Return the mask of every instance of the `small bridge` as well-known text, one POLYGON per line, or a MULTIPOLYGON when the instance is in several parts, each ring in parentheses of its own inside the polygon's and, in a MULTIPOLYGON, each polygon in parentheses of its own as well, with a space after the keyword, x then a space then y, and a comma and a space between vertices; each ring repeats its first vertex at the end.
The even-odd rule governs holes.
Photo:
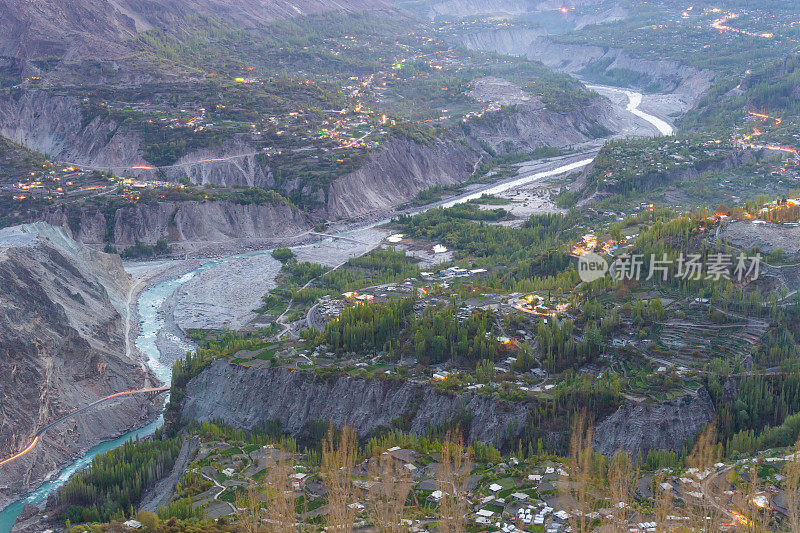
POLYGON ((338 239, 351 242, 362 245, 369 246, 369 244, 362 241, 341 235, 329 234, 311 231, 307 232, 311 235, 335 239, 338 239))

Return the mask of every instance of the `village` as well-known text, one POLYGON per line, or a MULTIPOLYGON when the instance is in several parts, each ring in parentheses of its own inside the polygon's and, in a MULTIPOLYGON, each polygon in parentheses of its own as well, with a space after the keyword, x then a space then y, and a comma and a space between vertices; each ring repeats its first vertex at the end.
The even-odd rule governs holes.
MULTIPOLYGON (((574 531, 585 521, 599 527, 623 528, 630 533, 647 533, 697 524, 698 514, 708 513, 720 531, 730 531, 747 524, 757 515, 787 515, 786 493, 779 486, 785 466, 797 458, 776 451, 733 462, 720 462, 704 467, 662 468, 655 471, 630 470, 627 480, 635 495, 618 502, 610 495, 597 495, 590 505, 571 488, 585 479, 575 480, 564 459, 528 450, 527 457, 503 456, 489 445, 461 466, 455 477, 457 497, 463 500, 468 531, 537 532, 557 533, 574 531), (738 497, 740 489, 755 475, 761 475, 760 487, 744 502, 738 497), (655 510, 638 503, 655 499, 669 503, 655 510)), ((179 481, 177 496, 213 520, 245 520, 254 507, 268 504, 265 473, 277 468, 284 474, 297 521, 314 528, 329 511, 325 479, 315 454, 298 453, 296 443, 258 445, 255 436, 238 437, 210 424, 201 424, 188 436, 196 453, 179 481)), ((371 445, 352 467, 351 478, 356 531, 372 531, 373 511, 383 489, 375 465, 388 466, 408 492, 397 525, 414 532, 436 531, 446 483, 440 467, 441 454, 423 439, 412 439, 408 447, 371 445)), ((132 520, 125 524, 128 529, 140 529, 140 522, 132 520)))

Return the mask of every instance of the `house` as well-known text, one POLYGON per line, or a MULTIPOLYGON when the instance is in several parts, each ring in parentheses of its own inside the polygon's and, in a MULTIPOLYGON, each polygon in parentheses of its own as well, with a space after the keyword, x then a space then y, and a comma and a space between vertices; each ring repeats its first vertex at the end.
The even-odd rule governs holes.
POLYGON ((441 490, 437 490, 433 492, 428 496, 427 500, 430 502, 434 503, 438 503, 441 499, 443 494, 441 490))
POLYGON ((222 469, 222 473, 226 476, 229 477, 233 476, 235 472, 233 468, 227 468, 223 470, 222 469))
POLYGON ((526 501, 529 499, 529 495, 524 493, 523 493, 516 492, 511 495, 512 500, 522 502, 526 501))
POLYGON ((418 455, 416 451, 409 449, 403 449, 399 447, 394 447, 387 450, 384 454, 388 455, 397 461, 403 464, 404 466, 415 461, 418 455))
POLYGON ((490 510, 486 509, 481 509, 475 513, 479 516, 483 517, 488 518, 494 515, 494 512, 490 510))
POLYGON ((495 495, 504 488, 500 485, 496 483, 493 483, 488 487, 490 492, 494 495, 495 495))
POLYGON ((292 474, 290 477, 292 481, 293 487, 296 490, 300 490, 304 482, 308 476, 307 474, 298 472, 299 473, 292 474))
POLYGON ((139 529, 143 526, 142 525, 139 521, 133 520, 129 520, 125 522, 124 521, 123 526, 128 529, 139 529))

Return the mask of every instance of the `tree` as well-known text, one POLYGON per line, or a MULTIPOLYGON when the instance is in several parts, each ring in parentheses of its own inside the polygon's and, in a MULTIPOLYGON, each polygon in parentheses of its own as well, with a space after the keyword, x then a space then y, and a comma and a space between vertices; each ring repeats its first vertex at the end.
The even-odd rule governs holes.
POLYGON ((439 502, 439 514, 440 524, 438 530, 443 533, 464 533, 466 529, 467 502, 466 497, 466 483, 469 473, 469 462, 468 451, 462 443, 459 430, 454 432, 448 432, 442 444, 441 460, 437 472, 437 488, 443 493, 439 502))
POLYGON ((293 455, 279 450, 277 459, 273 458, 271 450, 267 450, 266 461, 269 469, 264 483, 267 489, 266 514, 267 528, 269 532, 278 533, 295 530, 296 526, 294 488, 290 476, 294 472, 293 455))
POLYGON ((400 523, 411 486, 411 472, 387 453, 384 453, 374 459, 370 475, 371 479, 378 483, 370 494, 369 503, 369 514, 374 524, 381 533, 400 533, 408 529, 400 523))
POLYGON ((573 500, 576 507, 570 515, 570 523, 574 532, 579 533, 589 532, 591 520, 588 515, 592 512, 593 499, 591 495, 592 473, 592 458, 593 452, 592 445, 593 429, 588 420, 588 416, 585 410, 577 415, 573 423, 573 431, 570 439, 567 464, 570 476, 569 482, 563 484, 561 490, 573 500))
POLYGON ((612 506, 614 511, 615 525, 621 531, 627 531, 626 522, 626 516, 630 507, 630 503, 633 491, 639 474, 638 469, 633 463, 629 454, 623 451, 616 454, 612 457, 609 463, 607 475, 612 506))
POLYGON ((784 477, 784 489, 788 518, 792 531, 800 531, 800 441, 799 439, 791 451, 791 459, 787 461, 783 469, 784 477))
POLYGON ((288 248, 282 247, 284 248, 276 248, 272 253, 272 257, 279 261, 284 262, 294 258, 294 253, 288 248))
POLYGON ((356 494, 353 482, 353 473, 357 451, 357 441, 355 431, 348 426, 344 427, 338 440, 335 437, 333 427, 330 425, 327 438, 322 441, 322 458, 321 475, 328 494, 328 506, 327 525, 329 530, 346 533, 352 532, 355 520, 355 509, 352 504, 356 503, 356 494))
POLYGON ((666 478, 666 474, 660 473, 654 478, 654 508, 656 523, 663 524, 667 522, 667 517, 675 514, 675 504, 671 486, 665 488, 666 478))
MULTIPOLYGON (((696 468, 702 473, 708 473, 716 462, 722 457, 722 446, 717 444, 716 425, 712 421, 700 435, 691 453, 687 459, 688 464, 696 468)), ((704 497, 700 501, 693 517, 695 521, 694 527, 715 531, 720 529, 722 519, 720 508, 714 504, 716 500, 713 490, 713 484, 706 479, 702 484, 704 497)))
POLYGON ((493 380, 495 371, 495 367, 493 361, 485 359, 480 361, 476 367, 476 378, 479 383, 489 383, 493 380))

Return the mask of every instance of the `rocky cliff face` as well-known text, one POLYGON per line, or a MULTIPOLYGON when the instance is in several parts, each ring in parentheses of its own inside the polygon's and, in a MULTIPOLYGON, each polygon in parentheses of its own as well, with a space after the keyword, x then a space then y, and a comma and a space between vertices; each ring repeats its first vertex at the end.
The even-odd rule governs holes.
POLYGON ((231 202, 160 202, 151 204, 143 204, 117 211, 114 226, 114 243, 128 246, 137 240, 150 244, 163 237, 171 242, 216 241, 226 241, 232 239, 267 239, 300 233, 312 227, 309 219, 298 210, 286 204, 239 204, 231 202))
POLYGON ((363 379, 345 376, 325 379, 309 374, 282 369, 264 369, 235 366, 223 361, 217 361, 187 384, 182 417, 188 420, 212 421, 219 418, 238 428, 252 429, 269 420, 280 420, 282 430, 292 435, 300 434, 310 422, 329 421, 336 425, 350 424, 362 437, 379 427, 391 427, 395 419, 406 418, 410 431, 419 434, 441 425, 466 412, 472 416, 469 439, 495 443, 501 446, 514 441, 525 426, 528 409, 527 404, 498 402, 478 395, 451 396, 440 393, 427 386, 413 383, 363 379))
POLYGON ((103 213, 91 207, 78 208, 79 212, 74 216, 70 216, 64 207, 56 207, 44 213, 43 219, 51 225, 62 227, 71 238, 86 244, 105 244, 109 235, 111 244, 128 247, 138 241, 151 245, 160 239, 165 239, 172 243, 228 241, 234 239, 272 239, 280 236, 295 235, 308 230, 312 225, 310 219, 296 208, 284 203, 258 204, 240 204, 232 202, 207 202, 188 201, 144 203, 118 209, 109 223, 103 213))
MULTIPOLYGON (((240 137, 234 137, 218 145, 213 146, 190 153, 178 160, 173 166, 161 169, 162 174, 170 181, 175 182, 186 179, 195 184, 210 184, 228 187, 236 185, 243 185, 253 187, 269 188, 274 185, 272 171, 268 164, 257 156, 258 150, 244 139, 240 137)), ((140 171, 144 177, 156 177, 154 172, 140 171)))
POLYGON ((99 116, 86 123, 83 117, 80 104, 74 97, 45 90, 29 90, 0 100, 0 135, 59 160, 85 167, 114 171, 120 174, 152 179, 167 179, 176 182, 185 178, 194 183, 227 186, 239 185, 268 187, 273 184, 271 168, 257 157, 257 150, 242 137, 233 137, 220 144, 187 154, 173 165, 156 171, 132 168, 150 165, 142 156, 140 135, 111 119, 99 116))
POLYGON ((377 152, 359 169, 334 181, 327 193, 326 216, 331 219, 356 217, 387 211, 411 200, 421 191, 436 185, 448 185, 463 182, 472 175, 477 164, 490 158, 483 147, 488 146, 497 153, 527 152, 543 146, 562 148, 590 140, 606 127, 612 127, 610 103, 603 99, 597 99, 568 113, 556 113, 532 97, 518 103, 515 111, 487 115, 481 120, 472 122, 449 137, 430 145, 421 144, 405 139, 394 139, 377 152))
POLYGON ((379 211, 387 211, 414 198, 420 191, 436 185, 448 185, 461 182, 472 174, 475 164, 481 157, 482 150, 478 147, 460 144, 452 140, 445 140, 429 146, 405 139, 397 139, 388 143, 379 151, 372 155, 367 163, 354 172, 335 180, 329 188, 327 196, 326 215, 331 219, 355 217, 379 211))
POLYGON ((432 2, 428 13, 430 18, 435 18, 439 16, 447 17, 451 18, 456 17, 469 17, 479 15, 519 15, 527 13, 533 10, 537 0, 446 0, 444 1, 432 2))
MULTIPOLYGON (((142 368, 135 351, 125 341, 130 281, 118 257, 94 252, 70 239, 64 231, 42 223, 3 229, 0 233, 0 372, 4 377, 0 384, 0 457, 4 458, 25 448, 39 429, 84 406, 114 393, 152 386, 154 378, 142 368)), ((34 486, 82 450, 114 437, 154 415, 154 406, 145 400, 132 397, 65 421, 46 433, 32 451, 19 459, 0 467, 0 506, 11 496, 34 486)))
POLYGON ((0 135, 27 147, 49 155, 55 159, 92 168, 109 168, 117 166, 147 165, 140 153, 140 141, 137 135, 120 127, 115 121, 99 117, 84 125, 80 104, 74 97, 42 90, 31 90, 0 99, 0 135))
POLYGON ((488 145, 497 153, 527 152, 539 147, 548 146, 558 148, 563 148, 591 140, 614 126, 612 119, 613 112, 608 101, 600 98, 593 99, 586 106, 579 106, 567 113, 560 113, 552 111, 539 101, 533 98, 524 102, 514 102, 516 112, 502 112, 469 124, 469 133, 484 145, 488 145))
POLYGON ((90 209, 81 210, 76 221, 71 221, 67 210, 63 206, 59 206, 44 212, 42 216, 43 221, 53 226, 62 228, 70 238, 85 244, 103 244, 106 242, 107 224, 105 217, 101 211, 90 209))
MULTIPOLYGON (((422 12, 432 19, 439 17, 455 18, 472 17, 486 15, 503 16, 514 15, 521 15, 538 11, 553 11, 562 8, 565 3, 559 0, 431 0, 427 2, 413 2, 399 1, 400 5, 414 9, 422 12)), ((572 7, 588 6, 601 3, 601 0, 574 0, 568 4, 572 7)))
POLYGON ((657 87, 659 91, 672 93, 683 97, 689 102, 695 103, 711 86, 714 76, 712 71, 699 69, 668 60, 653 61, 634 57, 623 50, 593 46, 556 43, 536 30, 511 28, 503 30, 484 31, 467 34, 462 37, 462 44, 471 49, 526 57, 541 62, 551 68, 573 74, 579 74, 590 78, 595 74, 622 70, 641 74, 641 84, 657 87))
POLYGON ((635 458, 639 453, 645 458, 650 450, 667 450, 678 452, 695 438, 714 417, 715 411, 711 398, 705 389, 701 388, 696 393, 659 403, 642 403, 630 401, 620 407, 615 413, 604 420, 596 427, 593 443, 595 449, 601 453, 610 455, 619 450, 629 451, 635 458))
MULTIPOLYGON (((252 429, 268 421, 279 420, 283 431, 291 435, 301 435, 311 422, 329 421, 336 425, 350 424, 361 437, 380 427, 392 427, 400 418, 409 430, 419 435, 465 414, 471 417, 470 439, 494 443, 499 446, 510 444, 524 431, 531 402, 503 402, 478 395, 453 395, 441 393, 426 385, 402 381, 367 379, 344 376, 321 378, 309 373, 295 372, 282 368, 250 368, 217 361, 187 384, 182 416, 186 420, 212 421, 218 419, 242 429, 252 429)), ((680 451, 683 445, 695 438, 714 416, 713 404, 706 390, 702 388, 694 394, 657 404, 628 402, 597 426, 593 442, 595 449, 606 455, 624 449, 645 456, 652 449, 680 451)))

